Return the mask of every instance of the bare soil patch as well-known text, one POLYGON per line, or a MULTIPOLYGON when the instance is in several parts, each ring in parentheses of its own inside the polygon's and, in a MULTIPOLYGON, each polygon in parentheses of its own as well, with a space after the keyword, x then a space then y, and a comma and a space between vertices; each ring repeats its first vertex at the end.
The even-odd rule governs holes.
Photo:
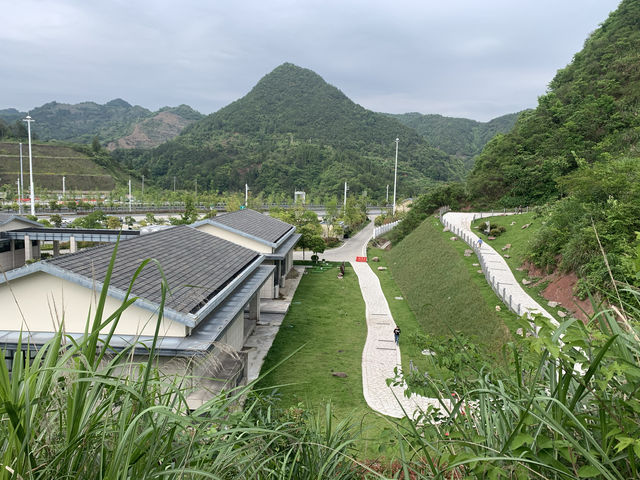
POLYGON ((542 270, 527 262, 524 266, 527 270, 530 277, 539 278, 539 283, 548 282, 547 286, 541 293, 544 298, 550 301, 558 302, 564 308, 571 313, 574 317, 586 322, 589 316, 593 315, 594 311, 591 303, 588 299, 582 300, 575 296, 574 292, 579 279, 575 273, 564 274, 557 271, 551 274, 547 274, 542 270))

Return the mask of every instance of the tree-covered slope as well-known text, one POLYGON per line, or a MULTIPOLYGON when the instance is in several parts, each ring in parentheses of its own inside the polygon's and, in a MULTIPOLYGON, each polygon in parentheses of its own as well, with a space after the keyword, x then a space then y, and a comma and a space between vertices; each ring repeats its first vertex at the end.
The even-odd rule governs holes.
POLYGON ((480 153, 485 144, 498 133, 505 133, 511 130, 519 114, 515 113, 504 115, 487 122, 481 122, 464 118, 447 117, 436 114, 422 114, 414 112, 402 114, 388 114, 393 118, 412 128, 425 137, 430 144, 451 155, 462 157, 469 165, 471 158, 480 153))
POLYGON ((341 191, 343 182, 348 181, 353 192, 367 191, 370 196, 382 197, 388 184, 392 184, 396 137, 400 138, 399 161, 399 189, 404 194, 417 194, 431 181, 458 178, 463 174, 463 163, 432 147, 414 130, 387 116, 369 111, 351 101, 341 91, 325 82, 320 76, 310 70, 285 63, 267 75, 244 97, 186 128, 179 137, 138 158, 126 159, 132 166, 144 169, 162 185, 170 186, 173 176, 191 181, 197 177, 203 186, 219 190, 236 190, 248 183, 257 191, 280 192, 301 188, 310 192, 335 194, 341 191))
POLYGON ((475 198, 491 201, 498 201, 507 206, 540 202, 555 198, 561 193, 555 180, 577 168, 581 162, 588 164, 626 155, 638 156, 638 140, 640 136, 640 118, 637 113, 640 102, 640 0, 623 0, 617 10, 586 40, 583 50, 575 55, 571 63, 557 73, 545 95, 540 96, 537 109, 521 114, 512 132, 495 137, 477 158, 468 184, 475 198))
MULTIPOLYGON (((186 126, 203 117, 202 115, 186 105, 175 107, 166 107, 155 113, 140 106, 133 106, 121 99, 115 99, 103 105, 92 102, 85 102, 77 104, 68 104, 53 102, 35 108, 28 113, 37 122, 33 124, 33 134, 42 140, 56 140, 80 143, 90 143, 96 136, 103 145, 111 142, 121 148, 143 147, 148 148, 156 146, 176 136, 186 126), (123 138, 127 139, 119 142, 123 138)), ((23 119, 28 114, 14 109, 0 110, 0 121, 10 125, 23 119)))

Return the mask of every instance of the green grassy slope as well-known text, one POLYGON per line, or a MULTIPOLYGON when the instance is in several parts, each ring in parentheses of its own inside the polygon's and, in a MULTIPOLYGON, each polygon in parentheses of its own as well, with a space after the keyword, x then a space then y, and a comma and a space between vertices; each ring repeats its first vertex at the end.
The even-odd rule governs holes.
MULTIPOLYGON (((34 175, 34 181, 38 186, 53 190, 62 190, 62 176, 66 177, 66 190, 96 190, 105 191, 112 190, 115 186, 113 172, 95 162, 93 158, 66 146, 41 144, 32 144, 32 152, 34 175)), ((9 184, 14 185, 20 173, 19 152, 19 143, 0 142, 0 184, 9 184)), ((23 143, 23 171, 26 183, 28 178, 29 168, 28 146, 23 143)))
POLYGON ((486 283, 484 276, 476 271, 481 267, 472 265, 478 261, 475 255, 464 257, 463 253, 467 246, 461 240, 450 241, 451 233, 442 231, 442 226, 435 218, 428 218, 421 225, 390 251, 387 258, 393 279, 402 291, 417 320, 424 332, 430 335, 447 337, 458 331, 485 347, 490 352, 496 353, 509 337, 507 325, 514 316, 506 308, 486 283), (496 304, 502 306, 499 313, 495 309, 496 304))

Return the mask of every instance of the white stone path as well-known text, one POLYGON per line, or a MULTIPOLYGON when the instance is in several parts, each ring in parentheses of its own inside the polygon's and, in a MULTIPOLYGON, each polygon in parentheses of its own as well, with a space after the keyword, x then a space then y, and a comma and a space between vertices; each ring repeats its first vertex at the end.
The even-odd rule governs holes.
MULTIPOLYGON (((425 397, 413 394, 409 397, 405 397, 405 388, 401 386, 387 386, 387 380, 395 376, 394 369, 401 370, 401 360, 400 349, 395 345, 393 334, 395 324, 378 278, 367 263, 354 261, 356 256, 366 256, 366 246, 373 233, 373 222, 340 248, 326 251, 322 256, 331 261, 349 261, 357 275, 363 298, 366 305, 366 320, 368 332, 362 358, 363 394, 368 405, 374 410, 388 416, 399 418, 406 416, 412 417, 431 406, 438 408, 443 412, 452 408, 452 403, 447 399, 443 400, 425 397)), ((515 279, 504 258, 488 245, 484 244, 478 252, 476 245, 477 237, 471 230, 470 223, 476 218, 493 216, 497 214, 469 213, 459 213, 449 212, 443 218, 444 223, 457 235, 469 243, 483 259, 483 265, 487 272, 488 281, 500 292, 504 292, 504 296, 511 295, 512 305, 519 305, 519 313, 539 313, 553 319, 551 315, 528 295, 515 279)))
POLYGON ((557 321, 525 291, 515 278, 511 270, 503 256, 485 242, 479 249, 477 242, 479 237, 471 230, 471 224, 475 219, 496 216, 500 215, 493 213, 449 212, 442 216, 442 223, 472 247, 480 259, 487 280, 497 294, 509 308, 519 315, 527 314, 530 319, 533 314, 540 314, 550 319, 557 326, 557 321))
MULTIPOLYGON (((408 416, 413 418, 422 411, 426 411, 429 406, 444 409, 440 399, 423 397, 415 394, 405 398, 405 386, 387 386, 387 380, 395 376, 394 368, 401 370, 401 357, 399 347, 395 345, 393 331, 395 324, 378 278, 366 262, 351 262, 354 270, 358 277, 362 295, 366 305, 367 338, 363 352, 362 367, 363 393, 366 401, 370 408, 383 414, 398 418, 408 416)), ((451 409, 451 402, 445 399, 447 411, 451 409)))
MULTIPOLYGON (((394 368, 401 372, 401 360, 400 349, 395 345, 393 332, 395 324, 378 278, 367 263, 354 261, 356 256, 366 256, 367 245, 373 234, 373 221, 370 224, 339 248, 326 251, 322 256, 328 260, 350 262, 357 276, 366 308, 367 337, 363 351, 362 365, 363 394, 367 403, 373 410, 392 417, 401 418, 405 416, 414 417, 431 406, 445 410, 439 398, 428 398, 413 394, 409 397, 405 397, 405 386, 387 386, 387 380, 395 377, 394 368)), ((452 408, 451 402, 445 399, 447 411, 452 408)))

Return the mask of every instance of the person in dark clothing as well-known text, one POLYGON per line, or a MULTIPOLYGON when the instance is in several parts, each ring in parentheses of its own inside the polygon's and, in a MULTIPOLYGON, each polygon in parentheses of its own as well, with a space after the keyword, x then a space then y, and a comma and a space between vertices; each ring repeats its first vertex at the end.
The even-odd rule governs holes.
POLYGON ((394 338, 396 345, 399 345, 399 338, 401 331, 399 327, 397 325, 393 331, 394 335, 394 338))

